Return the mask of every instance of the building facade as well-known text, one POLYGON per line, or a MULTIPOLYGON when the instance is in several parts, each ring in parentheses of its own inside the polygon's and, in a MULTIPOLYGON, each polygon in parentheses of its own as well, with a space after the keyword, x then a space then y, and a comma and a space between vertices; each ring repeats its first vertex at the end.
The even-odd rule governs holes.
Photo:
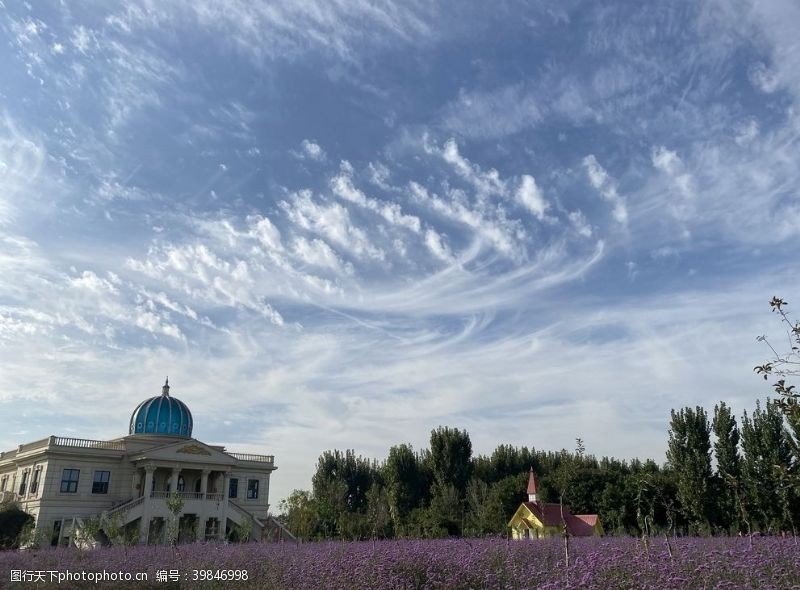
POLYGON ((187 405, 169 394, 168 380, 159 396, 149 398, 138 405, 131 416, 128 436, 102 441, 51 436, 0 454, 0 501, 16 503, 35 518, 37 535, 55 546, 77 541, 86 522, 114 523, 113 528, 142 543, 164 542, 168 520, 178 519, 178 533, 180 541, 221 539, 235 531, 249 531, 251 538, 279 538, 287 533, 269 514, 269 486, 271 473, 276 470, 274 456, 227 452, 224 447, 207 444, 192 438, 193 420, 187 405), (182 508, 176 518, 174 498, 179 498, 182 508))
POLYGON ((603 530, 598 515, 594 514, 578 515, 571 514, 568 507, 557 503, 547 503, 539 501, 538 492, 538 482, 536 474, 531 467, 527 491, 529 501, 521 503, 508 524, 513 539, 521 540, 526 539, 536 539, 563 535, 565 527, 567 533, 572 536, 586 536, 603 535, 603 530))

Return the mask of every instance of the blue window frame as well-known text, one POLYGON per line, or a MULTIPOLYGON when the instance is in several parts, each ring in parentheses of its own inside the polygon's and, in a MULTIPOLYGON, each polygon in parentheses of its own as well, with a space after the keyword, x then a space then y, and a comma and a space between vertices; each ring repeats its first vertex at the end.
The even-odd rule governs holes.
POLYGON ((61 487, 60 488, 61 493, 76 493, 77 491, 80 470, 76 469, 64 469, 62 473, 61 487))

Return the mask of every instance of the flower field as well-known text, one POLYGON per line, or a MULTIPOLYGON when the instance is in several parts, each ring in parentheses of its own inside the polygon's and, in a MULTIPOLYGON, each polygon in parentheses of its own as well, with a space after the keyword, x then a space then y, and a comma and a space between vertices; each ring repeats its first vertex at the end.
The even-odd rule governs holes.
POLYGON ((0 553, 0 588, 186 588, 343 589, 409 590, 414 589, 709 589, 800 589, 800 547, 790 539, 764 537, 749 541, 741 538, 684 538, 671 540, 673 552, 671 559, 664 539, 652 539, 648 556, 641 542, 630 538, 574 539, 572 546, 573 563, 567 571, 563 565, 563 546, 560 539, 532 542, 470 539, 341 543, 219 545, 215 544, 186 545, 176 549, 157 547, 110 548, 81 552, 72 548, 0 553), (148 582, 92 581, 42 582, 11 582, 12 571, 147 572, 148 582))

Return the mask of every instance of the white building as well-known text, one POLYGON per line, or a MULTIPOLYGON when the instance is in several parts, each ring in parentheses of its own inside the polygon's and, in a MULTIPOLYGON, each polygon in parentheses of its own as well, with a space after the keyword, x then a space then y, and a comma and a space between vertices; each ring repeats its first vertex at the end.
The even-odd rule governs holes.
POLYGON ((209 445, 192 438, 193 417, 184 402, 170 396, 168 380, 161 395, 144 400, 132 413, 128 436, 106 441, 89 440, 51 436, 0 454, 0 501, 16 501, 22 509, 35 517, 37 533, 54 544, 64 545, 77 539, 81 525, 89 518, 105 517, 104 522, 113 522, 144 543, 163 542, 167 521, 171 516, 166 499, 176 490, 184 502, 179 522, 181 540, 200 539, 221 539, 237 526, 252 531, 251 538, 280 537, 283 529, 268 515, 270 474, 276 469, 273 456, 231 453, 221 446, 209 445))

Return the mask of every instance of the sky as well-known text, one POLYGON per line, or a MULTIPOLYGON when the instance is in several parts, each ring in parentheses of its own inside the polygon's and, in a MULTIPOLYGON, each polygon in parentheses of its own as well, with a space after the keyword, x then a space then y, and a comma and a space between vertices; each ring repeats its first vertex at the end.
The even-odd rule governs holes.
POLYGON ((728 402, 739 416, 772 390, 751 371, 770 356, 759 335, 779 340, 782 328, 767 303, 774 294, 793 304, 800 291, 796 245, 800 232, 800 6, 791 0, 682 2, 450 2, 373 0, 42 2, 0 0, 0 447, 7 449, 51 434, 101 440, 126 435, 131 411, 170 378, 171 393, 191 407, 198 440, 277 457, 270 498, 273 507, 294 488, 309 488, 317 457, 326 449, 350 449, 380 459, 397 443, 426 448, 431 429, 444 425, 467 429, 477 455, 504 443, 551 450, 572 449, 580 436, 591 454, 664 461, 670 408, 728 402))

